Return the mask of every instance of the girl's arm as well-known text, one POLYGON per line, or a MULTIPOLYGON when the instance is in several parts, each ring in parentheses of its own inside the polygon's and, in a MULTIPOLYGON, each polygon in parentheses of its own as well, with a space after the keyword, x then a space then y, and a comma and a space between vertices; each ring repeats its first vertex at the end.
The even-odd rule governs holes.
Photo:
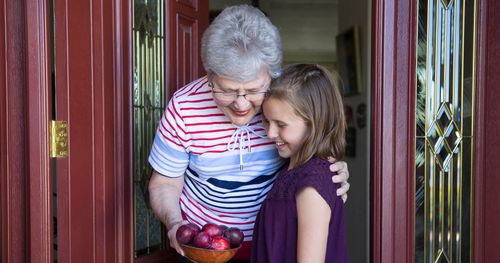
POLYGON ((327 203, 313 187, 306 187, 299 192, 296 197, 296 202, 298 218, 297 262, 324 262, 325 260, 331 213, 330 207, 327 203))

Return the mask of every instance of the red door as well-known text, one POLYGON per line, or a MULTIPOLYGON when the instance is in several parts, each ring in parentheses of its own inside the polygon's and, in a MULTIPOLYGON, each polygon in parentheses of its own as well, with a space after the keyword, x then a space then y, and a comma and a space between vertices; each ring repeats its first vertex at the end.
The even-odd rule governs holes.
MULTIPOLYGON (((93 262, 159 262, 171 257, 165 250, 135 259, 133 226, 132 169, 131 150, 133 141, 131 137, 132 84, 131 75, 131 4, 126 2, 55 0, 55 16, 56 119, 67 120, 69 128, 69 158, 57 160, 58 259, 62 262, 88 262, 90 257, 93 262)), ((166 6, 167 34, 167 89, 171 91, 177 86, 199 77, 203 73, 198 53, 201 35, 208 22, 208 1, 168 1, 166 6)))
MULTIPOLYGON (((132 227, 131 168, 131 102, 131 11, 131 1, 72 1, 68 0, 38 1, 31 0, 17 1, 2 0, 0 6, 1 19, 0 66, 0 97, 1 201, 1 262, 134 262, 132 227), (49 122, 52 118, 68 122, 68 158, 49 159, 49 122), (54 23, 53 36, 51 32, 51 15, 54 23), (57 173, 57 180, 53 181, 52 173, 57 173), (53 188, 58 194, 53 200, 53 188), (57 224, 52 220, 57 215, 57 224), (50 79, 54 71, 54 82, 50 79), (52 84, 56 88, 52 95, 52 84), (52 238, 57 231, 57 239, 52 238)), ((208 2, 202 1, 168 1, 169 24, 175 22, 179 27, 170 27, 168 40, 180 38, 177 42, 169 42, 168 57, 172 58, 182 52, 167 68, 169 73, 176 72, 169 79, 171 89, 178 83, 186 82, 202 74, 198 50, 201 33, 208 22, 208 2)), ((142 262, 162 261, 161 255, 138 260, 142 262)))
MULTIPOLYGON (((372 173, 371 250, 371 261, 376 262, 412 262, 416 261, 415 236, 415 135, 416 131, 415 112, 417 76, 417 28, 418 1, 377 1, 373 3, 372 96, 373 113, 372 120, 372 151, 371 169, 372 173)), ((500 78, 498 73, 500 54, 499 50, 500 32, 497 26, 500 21, 500 17, 494 14, 500 10, 500 3, 495 0, 478 0, 470 18, 477 17, 477 22, 472 24, 471 30, 475 30, 476 46, 476 54, 473 58, 476 68, 476 96, 473 102, 475 114, 473 155, 464 158, 473 159, 473 176, 472 202, 463 209, 470 209, 472 216, 471 228, 472 234, 470 248, 472 262, 500 262, 500 226, 497 222, 500 215, 500 199, 498 194, 500 182, 500 152, 499 147, 500 107, 497 102, 500 98, 500 78)), ((455 1, 434 1, 439 4, 453 5, 455 1)), ((427 263, 428 258, 417 258, 427 263)), ((464 257, 463 262, 469 262, 468 257, 464 257)))
MULTIPOLYGON (((57 160, 55 166, 50 165, 48 142, 51 98, 50 93, 50 6, 47 1, 13 1, 1 0, 0 5, 0 62, 0 104, 1 244, 1 262, 53 262, 52 243, 52 188, 57 186, 58 246, 58 262, 133 262, 131 226, 131 168, 124 164, 131 163, 130 99, 131 73, 130 1, 83 1, 55 0, 55 74, 57 118, 69 122, 69 158, 57 160), (55 167, 59 179, 53 186, 51 171, 55 167)), ((412 174, 414 146, 412 140, 414 112, 407 107, 413 100, 411 93, 414 81, 416 2, 386 1, 373 2, 373 53, 372 186, 372 262, 413 262, 413 182, 405 175, 412 174)), ((500 2, 493 0, 479 0, 477 12, 477 57, 476 136, 475 153, 474 262, 500 262, 500 229, 497 221, 500 216, 500 175, 499 148, 500 120, 499 64, 500 22, 500 2)), ((178 46, 186 37, 176 38, 169 50, 169 65, 168 70, 182 68, 184 72, 197 69, 188 65, 195 60, 196 45, 190 45, 193 55, 178 46)), ((173 89, 202 72, 178 74, 167 87, 173 89)), ((181 16, 176 37, 192 34, 185 25, 195 25, 181 16)), ((181 11, 194 1, 175 1, 181 11)))

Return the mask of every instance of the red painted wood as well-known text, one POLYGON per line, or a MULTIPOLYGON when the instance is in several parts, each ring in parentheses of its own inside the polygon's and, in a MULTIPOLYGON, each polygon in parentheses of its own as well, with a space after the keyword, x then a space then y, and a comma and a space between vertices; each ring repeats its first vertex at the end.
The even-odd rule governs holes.
MULTIPOLYGON (((373 118, 372 141, 372 262, 413 262, 413 213, 413 179, 407 176, 413 174, 414 143, 413 136, 415 124, 413 120, 415 106, 413 97, 415 86, 415 29, 415 1, 409 4, 398 2, 384 1, 373 4, 373 118)), ((479 6, 478 20, 477 65, 477 88, 475 140, 475 209, 474 242, 474 262, 500 262, 500 227, 498 223, 500 216, 500 198, 498 194, 500 186, 500 162, 499 138, 500 128, 500 88, 500 75, 496 72, 500 65, 500 30, 497 25, 500 21, 500 17, 495 15, 500 11, 500 2, 492 0, 478 0, 479 6)))
MULTIPOLYGON (((68 96, 68 74, 67 48, 67 44, 66 5, 66 1, 54 1, 54 29, 55 33, 54 37, 55 67, 56 72, 55 76, 56 98, 54 102, 56 106, 56 119, 66 121, 70 124, 68 118, 68 104, 67 100, 68 96)), ((58 159, 55 164, 56 168, 57 178, 56 186, 57 190, 57 241, 57 257, 59 262, 70 262, 69 257, 71 241, 69 236, 70 230, 69 217, 65 215, 70 211, 68 195, 69 197, 69 192, 68 183, 69 165, 68 159, 58 159)))
POLYGON ((132 142, 132 89, 133 85, 132 72, 132 29, 132 10, 131 1, 116 1, 116 8, 113 40, 114 48, 114 55, 113 66, 115 70, 114 75, 115 86, 113 96, 115 100, 114 114, 115 118, 115 127, 114 131, 115 137, 114 151, 115 159, 114 167, 116 175, 115 178, 115 225, 116 253, 115 262, 133 262, 134 255, 133 246, 133 191, 132 142))
POLYGON ((26 152, 28 161, 26 165, 29 181, 27 182, 29 215, 27 221, 29 225, 28 238, 29 255, 27 261, 32 262, 53 262, 52 251, 52 176, 50 171, 49 146, 49 128, 50 114, 49 110, 50 90, 49 31, 48 1, 25 1, 26 21, 25 30, 26 34, 26 83, 27 91, 25 109, 28 113, 26 130, 27 142, 26 152))
POLYGON ((69 158, 57 160, 58 220, 58 259, 62 262, 113 262, 118 258, 117 249, 121 239, 119 227, 124 225, 117 225, 116 181, 117 175, 115 132, 116 122, 115 91, 121 88, 115 86, 115 72, 120 72, 121 68, 115 69, 115 54, 119 54, 115 46, 113 23, 116 2, 111 1, 79 1, 55 0, 56 74, 57 119, 69 121, 69 158))
MULTIPOLYGON (((8 157, 7 153, 8 149, 7 144, 8 140, 7 107, 8 102, 7 97, 6 69, 5 64, 7 64, 5 50, 6 34, 7 36, 5 19, 0 19, 0 28, 2 31, 0 34, 0 108, 0 184, 0 205, 1 209, 0 214, 0 237, 2 241, 0 248, 0 261, 7 262, 8 253, 9 237, 8 233, 10 221, 10 213, 8 205, 9 203, 10 188, 8 184, 8 157)), ((5 0, 0 1, 0 17, 7 17, 5 11, 5 0)))
POLYGON ((412 262, 414 241, 413 234, 413 226, 414 182, 413 178, 415 146, 414 141, 415 125, 414 121, 415 111, 414 97, 416 86, 415 76, 416 40, 416 1, 403 2, 399 1, 375 1, 373 5, 373 35, 372 64, 373 88, 372 97, 373 107, 371 144, 372 196, 372 253, 371 258, 373 262, 412 262))
POLYGON ((477 84, 476 117, 477 123, 475 131, 475 194, 474 257, 474 262, 500 262, 500 226, 498 222, 500 215, 500 161, 500 136, 500 106, 498 102, 500 98, 500 75, 497 70, 500 66, 500 31, 499 25, 500 18, 497 14, 500 10, 500 3, 495 0, 478 0, 477 49, 477 84))
POLYGON ((23 135, 26 128, 26 118, 24 106, 24 99, 26 92, 26 83, 25 79, 26 69, 25 39, 23 34, 25 19, 25 10, 21 1, 13 1, 1 0, 0 5, 0 123, 0 157, 1 234, 2 240, 0 262, 25 262, 27 258, 26 244, 27 228, 25 221, 27 217, 26 194, 26 158, 25 154, 26 140, 23 135))
POLYGON ((193 80, 205 74, 201 61, 200 52, 201 39, 203 31, 208 25, 209 10, 207 1, 195 0, 190 1, 169 1, 166 6, 167 22, 167 42, 166 53, 167 59, 166 74, 167 78, 166 83, 169 92, 172 93, 179 88, 193 80))

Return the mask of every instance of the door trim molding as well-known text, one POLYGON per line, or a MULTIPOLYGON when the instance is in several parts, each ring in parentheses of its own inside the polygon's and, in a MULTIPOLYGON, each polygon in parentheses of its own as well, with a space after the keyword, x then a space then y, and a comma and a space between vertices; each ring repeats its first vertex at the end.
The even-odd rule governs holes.
POLYGON ((500 96, 500 76, 497 71, 500 66, 500 49, 498 45, 500 41, 500 30, 499 26, 500 18, 497 14, 500 10, 500 3, 496 0, 478 0, 477 4, 476 53, 476 113, 474 159, 475 166, 474 211, 475 215, 474 226, 474 262, 500 262, 500 256, 500 227, 497 222, 500 217, 500 198, 498 194, 500 190, 500 149, 500 106, 498 100, 500 96))
POLYGON ((372 106, 371 163, 372 178, 371 185, 371 217, 372 222, 371 237, 372 244, 371 255, 372 262, 413 262, 414 246, 414 195, 414 180, 409 176, 401 176, 414 174, 415 143, 414 139, 415 133, 415 101, 416 77, 413 73, 416 69, 416 9, 416 0, 406 1, 400 1, 383 0, 373 2, 372 45, 372 106))
POLYGON ((116 1, 114 8, 115 15, 113 28, 114 32, 113 38, 114 46, 113 69, 114 67, 114 98, 115 102, 114 113, 115 118, 114 127, 115 140, 114 149, 115 161, 114 159, 115 181, 115 227, 116 239, 115 262, 134 262, 133 248, 134 238, 133 227, 133 172, 132 151, 131 147, 133 144, 131 115, 132 117, 132 89, 133 85, 132 64, 132 10, 131 1, 116 1))
POLYGON ((49 30, 48 15, 49 11, 48 1, 25 0, 26 10, 26 50, 27 54, 26 61, 27 74, 26 79, 27 94, 26 109, 27 162, 26 166, 28 177, 27 187, 28 193, 28 232, 29 262, 53 262, 52 255, 52 180, 50 169, 49 146, 49 121, 51 117, 49 112, 50 106, 50 75, 49 30))
POLYGON ((26 15, 23 1, 0 1, 0 12, 2 19, 0 19, 0 64, 0 169, 1 222, 1 245, 0 262, 27 262, 27 230, 26 220, 28 215, 26 201, 27 203, 26 190, 27 174, 26 163, 27 157, 25 152, 26 146, 26 122, 25 97, 27 91, 26 86, 26 61, 25 46, 26 42, 24 32, 26 15))

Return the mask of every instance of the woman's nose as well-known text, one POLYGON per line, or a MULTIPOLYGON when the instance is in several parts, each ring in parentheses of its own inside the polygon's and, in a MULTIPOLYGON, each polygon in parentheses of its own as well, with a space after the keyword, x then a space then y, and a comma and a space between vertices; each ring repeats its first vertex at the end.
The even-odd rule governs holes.
POLYGON ((246 96, 237 96, 236 100, 234 102, 237 108, 240 109, 244 109, 248 108, 249 102, 245 97, 246 96))

